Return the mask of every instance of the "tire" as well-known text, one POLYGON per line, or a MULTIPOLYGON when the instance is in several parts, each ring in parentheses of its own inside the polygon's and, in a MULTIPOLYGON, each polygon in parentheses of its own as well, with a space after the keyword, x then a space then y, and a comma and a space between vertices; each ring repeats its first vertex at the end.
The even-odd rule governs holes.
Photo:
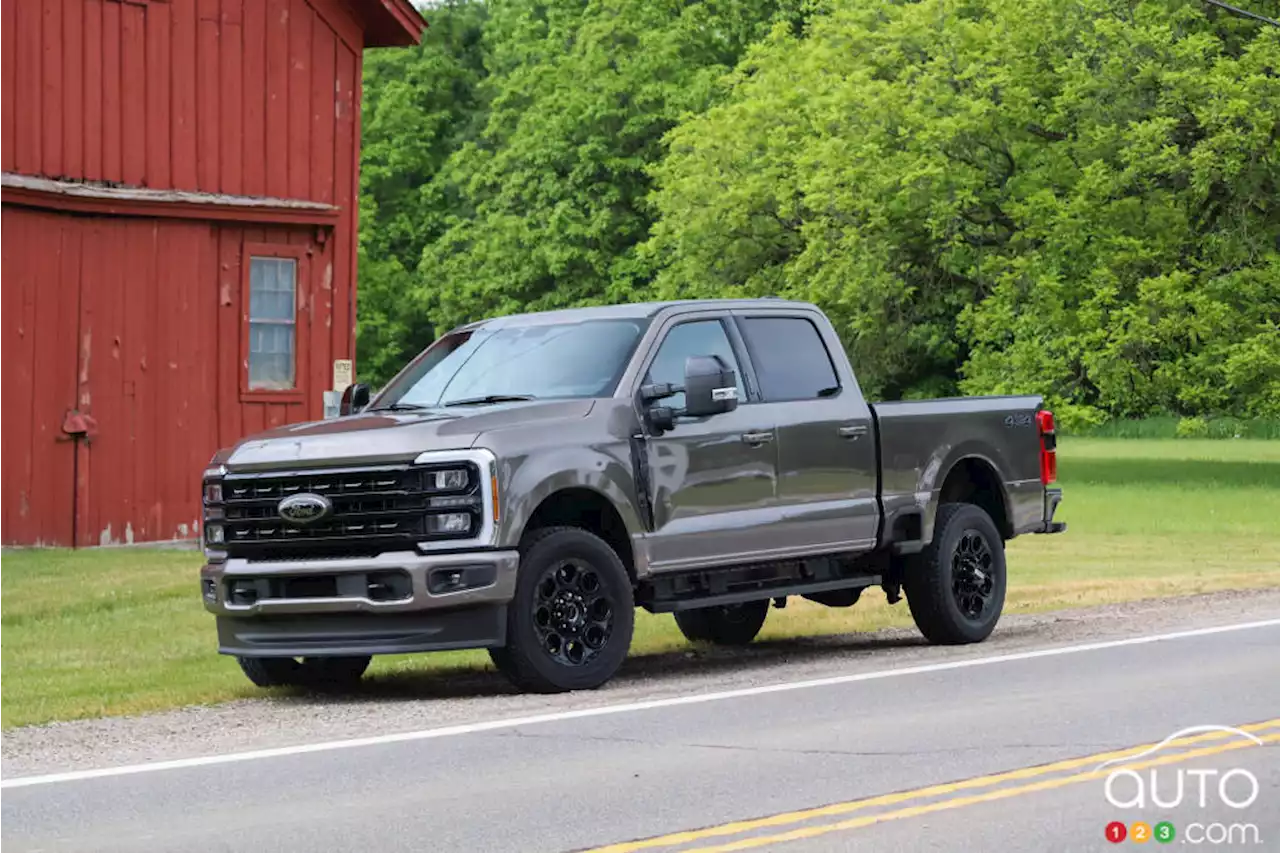
POLYGON ((724 646, 743 646, 752 642, 762 628, 768 614, 769 600, 759 600, 735 605, 717 606, 675 612, 676 624, 687 639, 693 642, 706 642, 724 646))
POLYGON ((362 678, 371 661, 371 656, 355 656, 351 657, 307 657, 300 660, 289 657, 238 657, 237 660, 242 670, 252 683, 259 687, 299 687, 323 690, 337 690, 353 688, 362 678))
POLYGON ((935 644, 964 644, 981 642, 989 636, 998 622, 1005 600, 1007 577, 1003 538, 989 515, 982 508, 969 504, 945 504, 939 507, 932 543, 906 565, 903 586, 914 622, 926 639, 935 644))
POLYGON ((508 607, 506 645, 489 651, 495 666, 517 687, 527 692, 552 693, 599 688, 615 675, 628 654, 634 627, 634 599, 631 581, 621 559, 605 541, 587 530, 556 526, 529 535, 521 548, 520 567, 514 596, 508 607))

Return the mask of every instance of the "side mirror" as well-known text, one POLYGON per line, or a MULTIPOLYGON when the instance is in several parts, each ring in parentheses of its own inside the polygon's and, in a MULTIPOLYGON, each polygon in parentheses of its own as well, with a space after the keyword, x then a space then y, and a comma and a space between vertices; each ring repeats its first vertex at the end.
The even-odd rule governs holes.
POLYGON ((685 407, 682 414, 692 417, 704 417, 726 413, 737 409, 738 395, 736 371, 725 365, 717 356, 691 356, 686 360, 684 385, 685 397, 685 407))
POLYGON ((341 398, 339 409, 339 416, 345 416, 358 413, 369 405, 371 398, 371 391, 369 385, 362 383, 356 383, 346 387, 341 398))

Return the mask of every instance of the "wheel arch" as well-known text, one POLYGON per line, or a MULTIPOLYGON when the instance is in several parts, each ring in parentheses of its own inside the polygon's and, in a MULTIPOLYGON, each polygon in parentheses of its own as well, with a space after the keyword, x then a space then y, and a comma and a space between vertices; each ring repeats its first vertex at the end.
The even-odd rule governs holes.
POLYGON ((590 486, 580 485, 565 485, 549 492, 533 507, 521 528, 520 540, 534 531, 550 527, 567 526, 586 530, 602 538, 617 554, 633 583, 637 578, 630 529, 615 503, 603 492, 590 486))
POLYGON ((971 452, 953 460, 932 496, 930 512, 927 521, 929 527, 928 538, 932 538, 938 507, 950 503, 967 503, 980 507, 989 515, 1003 538, 1007 540, 1014 536, 1013 522, 1009 509, 1010 505, 1006 487, 999 475, 997 467, 986 455, 979 452, 971 452))

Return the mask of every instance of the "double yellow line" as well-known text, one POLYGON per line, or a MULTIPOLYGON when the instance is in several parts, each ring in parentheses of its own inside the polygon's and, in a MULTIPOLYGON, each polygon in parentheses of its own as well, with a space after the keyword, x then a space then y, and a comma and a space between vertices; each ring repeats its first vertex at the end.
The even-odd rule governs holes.
MULTIPOLYGON (((1050 790, 1106 777, 1114 767, 1099 768, 1100 763, 1140 756, 1157 748, 1180 748, 1235 737, 1232 741, 1200 747, 1123 765, 1134 770, 1175 763, 1259 745, 1229 731, 1214 731, 1160 743, 1144 745, 901 792, 671 834, 598 848, 587 853, 624 853, 688 845, 739 834, 776 829, 824 818, 838 817, 861 811, 1015 782, 1019 784, 863 816, 766 835, 756 835, 728 843, 689 849, 682 853, 724 853, 812 838, 834 832, 851 830, 880 823, 1050 790), (1091 769, 1047 779, 1038 778, 1086 767, 1091 769)), ((1280 718, 1238 727, 1266 744, 1280 743, 1280 718)))

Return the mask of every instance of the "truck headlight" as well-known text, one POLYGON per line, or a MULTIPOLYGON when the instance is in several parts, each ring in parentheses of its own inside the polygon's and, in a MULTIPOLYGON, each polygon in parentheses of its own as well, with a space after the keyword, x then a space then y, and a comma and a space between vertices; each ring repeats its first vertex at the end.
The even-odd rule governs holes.
MULTIPOLYGON (((424 451, 414 458, 414 466, 423 466, 421 472, 416 474, 414 500, 422 505, 423 515, 413 521, 423 538, 416 545, 423 553, 467 546, 493 547, 497 541, 499 501, 497 493, 498 483, 496 459, 492 451, 485 448, 459 448, 424 451)), ((234 527, 228 535, 234 540, 239 530, 234 527)))
POLYGON ((221 545, 225 543, 224 527, 220 524, 211 524, 206 526, 205 531, 205 536, 207 544, 212 545, 221 545))
POLYGON ((428 473, 430 487, 435 491, 458 491, 467 488, 469 484, 469 472, 464 468, 434 470, 428 473))
POLYGON ((206 482, 204 485, 204 502, 207 504, 220 504, 223 500, 223 491, 221 482, 206 482))

